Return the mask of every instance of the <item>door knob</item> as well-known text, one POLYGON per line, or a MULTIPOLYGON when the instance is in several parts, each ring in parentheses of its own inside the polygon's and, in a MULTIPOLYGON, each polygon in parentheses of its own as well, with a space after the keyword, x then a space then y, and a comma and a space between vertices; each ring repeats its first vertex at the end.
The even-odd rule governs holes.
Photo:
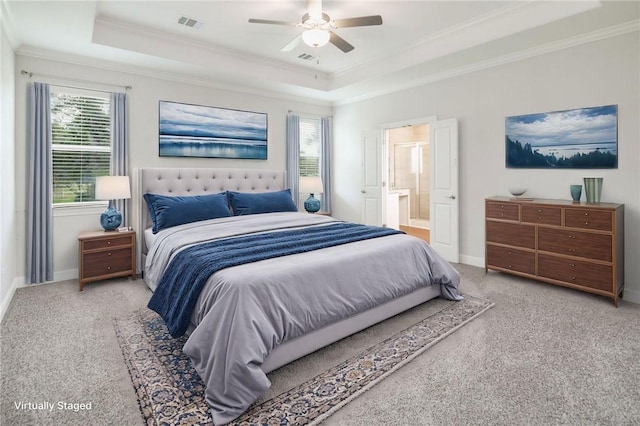
POLYGON ((448 198, 453 199, 457 198, 454 196, 456 195, 451 195, 449 196, 448 197, 448 198))
POLYGON ((363 189, 362 188, 361 193, 365 194, 363 193, 365 193, 367 192, 363 189))

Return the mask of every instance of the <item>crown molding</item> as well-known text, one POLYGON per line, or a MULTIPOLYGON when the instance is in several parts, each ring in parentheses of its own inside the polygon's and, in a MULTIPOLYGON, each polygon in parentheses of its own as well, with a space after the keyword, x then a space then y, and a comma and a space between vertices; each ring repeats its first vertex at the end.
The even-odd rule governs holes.
MULTIPOLYGON (((15 51, 17 55, 37 58, 133 75, 232 92, 259 96, 326 107, 339 106, 357 102, 463 75, 581 45, 634 32, 640 31, 640 19, 628 22, 524 50, 453 69, 445 72, 413 78, 396 79, 396 83, 384 82, 384 88, 371 90, 354 96, 347 94, 341 95, 339 90, 328 92, 296 88, 282 84, 278 89, 258 89, 213 79, 119 63, 53 51, 22 46, 15 51), (291 94, 297 90, 300 94, 291 94)), ((375 85, 375 79, 370 83, 375 85)))
MULTIPOLYGON (((173 72, 147 68, 137 66, 64 53, 27 46, 22 46, 16 51, 16 55, 80 66, 96 69, 98 71, 107 71, 160 80, 237 93, 246 94, 319 106, 330 107, 332 104, 330 100, 322 98, 323 93, 317 94, 306 93, 298 95, 288 93, 285 88, 279 91, 239 86, 235 83, 228 83, 217 80, 173 72)), ((122 85, 129 85, 131 82, 123 82, 122 85)), ((132 91, 136 91, 134 86, 132 91)))
POLYGON ((250 56, 246 53, 209 44, 187 37, 183 37, 157 30, 131 24, 105 17, 97 17, 94 22, 92 42, 97 44, 136 52, 170 60, 179 61, 196 66, 204 66, 223 74, 227 74, 235 76, 243 74, 261 74, 266 79, 316 90, 326 91, 329 83, 329 75, 323 72, 266 58, 250 56))
POLYGON ((391 54, 356 65, 332 74, 332 89, 340 89, 367 78, 381 78, 385 75, 397 72, 417 66, 421 63, 449 55, 455 52, 473 47, 496 40, 514 33, 523 31, 599 7, 601 3, 595 0, 562 3, 528 0, 506 5, 421 38, 414 43, 391 54), (376 71, 373 77, 371 71, 372 67, 376 71))
POLYGON ((580 35, 553 42, 479 62, 466 66, 456 68, 445 72, 429 75, 414 79, 405 79, 400 83, 392 85, 380 90, 372 91, 366 94, 338 99, 334 101, 333 106, 339 106, 354 103, 400 91, 475 72, 555 52, 585 44, 640 31, 640 20, 633 20, 626 23, 616 25, 580 35))

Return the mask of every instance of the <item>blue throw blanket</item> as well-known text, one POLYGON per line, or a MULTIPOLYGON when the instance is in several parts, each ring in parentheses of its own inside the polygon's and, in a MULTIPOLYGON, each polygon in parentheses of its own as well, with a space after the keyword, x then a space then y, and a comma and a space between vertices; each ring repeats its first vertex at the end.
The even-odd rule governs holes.
POLYGON ((185 333, 189 324, 192 311, 203 287, 212 274, 225 268, 272 258, 310 251, 333 246, 400 233, 394 229, 368 226, 350 223, 337 223, 324 226, 317 226, 299 229, 248 235, 202 243, 182 250, 171 260, 147 306, 158 313, 164 320, 172 337, 179 337, 185 333))

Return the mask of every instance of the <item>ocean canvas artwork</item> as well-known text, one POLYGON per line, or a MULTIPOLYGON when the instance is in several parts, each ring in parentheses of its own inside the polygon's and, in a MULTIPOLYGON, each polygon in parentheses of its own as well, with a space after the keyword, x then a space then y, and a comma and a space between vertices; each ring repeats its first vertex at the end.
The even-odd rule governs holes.
POLYGON ((182 157, 231 158, 238 159, 267 159, 267 113, 262 113, 187 104, 165 101, 159 101, 159 156, 182 157))
POLYGON ((505 121, 506 163, 507 168, 617 168, 618 158, 617 145, 617 105, 602 106, 507 117, 505 121))

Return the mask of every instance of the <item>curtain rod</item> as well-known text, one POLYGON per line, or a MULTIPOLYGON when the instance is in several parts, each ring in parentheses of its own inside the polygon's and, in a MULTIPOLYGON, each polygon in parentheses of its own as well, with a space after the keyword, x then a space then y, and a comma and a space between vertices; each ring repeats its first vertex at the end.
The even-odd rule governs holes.
POLYGON ((310 113, 292 110, 288 110, 288 113, 292 113, 301 116, 309 118, 319 118, 324 117, 333 118, 333 116, 331 115, 327 115, 310 113))
MULTIPOLYGON (((105 83, 89 80, 74 78, 67 77, 54 75, 41 73, 36 73, 24 70, 20 70, 22 75, 28 75, 29 78, 36 76, 46 77, 71 81, 93 84, 98 84, 116 87, 121 87, 127 90, 133 89, 131 85, 120 85, 105 83)), ((81 89, 87 89, 82 87, 66 86, 61 86, 64 87, 74 88, 81 89)), ((97 90, 95 89, 89 89, 92 90, 97 90)), ((96 91, 101 91, 100 89, 96 91)))

